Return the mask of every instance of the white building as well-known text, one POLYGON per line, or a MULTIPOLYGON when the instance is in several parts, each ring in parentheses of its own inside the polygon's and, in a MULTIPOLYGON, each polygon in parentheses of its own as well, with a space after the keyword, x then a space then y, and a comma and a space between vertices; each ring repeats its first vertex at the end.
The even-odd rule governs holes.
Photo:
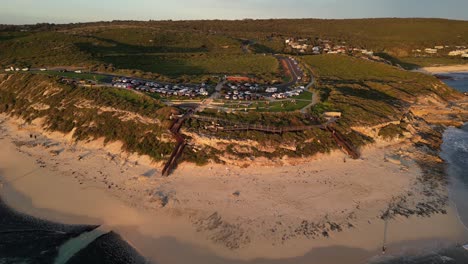
POLYGON ((425 50, 426 53, 431 54, 437 54, 438 50, 437 49, 427 48, 425 50))
POLYGON ((462 50, 455 50, 448 53, 449 56, 463 56, 461 55, 466 54, 468 53, 468 49, 464 49, 462 50))

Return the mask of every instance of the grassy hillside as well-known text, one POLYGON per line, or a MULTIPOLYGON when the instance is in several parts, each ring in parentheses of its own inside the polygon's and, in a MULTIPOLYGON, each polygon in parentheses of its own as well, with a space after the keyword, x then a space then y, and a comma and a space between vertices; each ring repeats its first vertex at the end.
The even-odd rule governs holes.
MULTIPOLYGON (((174 145, 167 129, 170 123, 168 117, 174 109, 163 106, 160 102, 149 97, 129 91, 111 88, 90 88, 69 86, 58 83, 57 77, 35 74, 0 74, 0 111, 20 116, 30 121, 39 118, 43 118, 47 129, 60 131, 64 133, 74 132, 74 136, 78 141, 104 137, 108 141, 121 140, 124 144, 125 150, 148 155, 158 162, 166 160, 174 145)), ((373 140, 352 130, 352 126, 370 126, 392 121, 400 121, 408 111, 409 106, 420 96, 439 96, 446 99, 459 95, 434 77, 407 71, 384 64, 342 55, 302 56, 302 61, 312 69, 317 81, 315 86, 322 98, 322 103, 314 106, 311 115, 319 118, 324 111, 341 111, 344 117, 338 121, 337 127, 354 146, 361 146, 373 140)), ((187 138, 192 144, 186 149, 182 158, 202 165, 211 160, 219 161, 220 155, 228 155, 234 159, 249 159, 253 157, 280 158, 285 156, 294 157, 310 156, 320 152, 326 152, 338 148, 329 133, 319 128, 295 133, 271 134, 253 131, 223 132, 214 132, 206 129, 213 123, 190 119, 183 130, 215 140, 220 138, 223 142, 213 145, 197 142, 196 137, 187 134, 187 138), (245 141, 246 138, 258 143, 241 146, 230 140, 245 141)), ((225 113, 206 109, 202 114, 236 122, 277 126, 296 126, 316 124, 315 120, 299 112, 285 113, 225 113)), ((381 136, 388 138, 400 135, 405 131, 405 123, 401 125, 386 127, 379 132, 381 136)))
POLYGON ((285 50, 284 39, 288 37, 303 37, 313 39, 328 39, 338 44, 345 43, 349 46, 365 48, 384 53, 413 66, 466 62, 459 59, 450 60, 442 56, 431 58, 414 58, 411 50, 442 45, 468 45, 468 22, 439 19, 368 19, 334 20, 302 19, 298 20, 177 21, 156 21, 144 22, 124 21, 62 25, 39 25, 24 27, 0 26, 0 67, 13 65, 41 67, 46 66, 83 66, 112 65, 118 70, 127 69, 164 75, 176 78, 186 74, 197 77, 215 74, 251 74, 266 79, 278 73, 278 65, 271 56, 261 57, 254 54, 280 53, 285 50), (242 46, 246 43, 250 44, 247 48, 242 46))
POLYGON ((400 120, 409 103, 414 102, 418 96, 435 94, 447 99, 457 93, 445 85, 434 77, 419 73, 411 72, 384 64, 342 55, 321 55, 319 56, 305 56, 303 61, 310 66, 317 78, 316 88, 321 92, 323 103, 315 107, 315 111, 335 110, 342 111, 344 115, 343 122, 351 126, 356 125, 373 125, 390 121, 400 120))
POLYGON ((118 140, 123 142, 125 150, 148 155, 157 161, 164 160, 165 155, 170 155, 173 145, 170 140, 161 141, 170 123, 167 119, 173 109, 164 107, 161 103, 147 96, 124 90, 104 88, 93 88, 77 87, 60 84, 56 78, 43 75, 18 74, 14 75, 0 75, 0 111, 9 114, 19 116, 28 121, 43 117, 46 129, 66 133, 73 132, 74 139, 81 140, 104 138, 107 143, 118 140))
POLYGON ((118 70, 135 70, 168 76, 174 78, 185 75, 194 76, 203 76, 217 74, 236 74, 251 75, 265 79, 271 79, 279 73, 279 65, 276 59, 271 56, 267 56, 252 54, 244 54, 242 47, 242 40, 231 37, 182 31, 160 31, 144 26, 140 27, 122 28, 112 26, 104 29, 86 27, 70 30, 30 32, 26 33, 10 32, 0 32, 0 65, 5 68, 10 65, 40 67, 67 66, 80 66, 89 67, 101 64, 111 65, 118 70))
POLYGON ((91 39, 58 32, 16 33, 4 32, 0 34, 0 65, 3 67, 14 65, 21 67, 24 66, 33 66, 37 67, 50 66, 84 66, 94 64, 98 62, 92 58, 91 54, 81 50, 77 45, 77 43, 88 41, 91 39))
POLYGON ((273 79, 278 74, 279 63, 273 56, 267 56, 251 54, 242 55, 228 54, 195 53, 175 54, 159 53, 159 54, 106 56, 101 59, 114 65, 115 67, 123 69, 137 69, 146 72, 151 72, 173 77, 177 77, 183 75, 202 75, 225 74, 238 74, 258 76, 267 79, 273 79))

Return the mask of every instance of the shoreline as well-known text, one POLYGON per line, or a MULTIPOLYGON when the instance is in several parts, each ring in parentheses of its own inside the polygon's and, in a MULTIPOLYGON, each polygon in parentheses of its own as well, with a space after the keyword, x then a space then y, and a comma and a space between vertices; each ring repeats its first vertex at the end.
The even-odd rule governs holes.
MULTIPOLYGON (((1 155, 5 185, 0 191, 7 204, 16 210, 52 220, 78 224, 101 224, 119 233, 146 256, 154 260, 162 259, 148 246, 158 241, 172 242, 189 248, 186 258, 192 254, 204 260, 222 257, 239 261, 266 258, 270 259, 310 257, 310 252, 323 247, 354 247, 360 258, 379 255, 384 222, 378 218, 394 197, 414 184, 421 172, 417 165, 403 154, 397 157, 387 151, 388 145, 367 147, 362 160, 343 162, 344 155, 340 153, 319 156, 307 164, 258 169, 254 167, 245 169, 211 165, 195 170, 193 165, 182 164, 176 173, 167 179, 156 176, 158 170, 143 163, 139 164, 92 148, 95 144, 80 146, 72 144, 62 137, 53 138, 53 133, 39 134, 37 127, 19 124, 4 116, 0 143, 10 149, 9 153, 1 155), (32 200, 32 207, 48 209, 62 214, 41 213, 14 196, 15 191, 32 200), (360 168, 366 163, 371 175, 359 175, 360 168), (391 186, 381 184, 390 176, 394 177, 391 186), (326 236, 313 229, 318 225, 320 230, 328 230, 326 236), (357 234, 363 239, 357 243, 351 242, 357 234), (39 139, 29 139, 29 133, 35 133, 39 139), (203 255, 190 251, 194 248, 203 255), (68 213, 78 215, 67 218, 68 213), (352 227, 345 227, 345 223, 351 223, 352 227), (256 226, 254 231, 248 226, 256 226)), ((458 223, 452 208, 450 206, 446 215, 438 214, 425 218, 397 216, 394 221, 402 230, 391 231, 394 241, 421 240, 433 239, 456 242, 464 232, 458 223), (445 229, 435 231, 432 226, 435 221, 445 229)), ((396 143, 391 152, 400 148, 396 143)), ((171 264, 170 256, 164 256, 167 260, 171 264)), ((173 249, 172 254, 181 254, 173 249)))
POLYGON ((431 74, 442 74, 447 73, 445 74, 452 73, 464 73, 468 72, 468 64, 463 64, 459 65, 451 65, 439 66, 423 67, 416 69, 415 70, 415 71, 420 72, 431 74))

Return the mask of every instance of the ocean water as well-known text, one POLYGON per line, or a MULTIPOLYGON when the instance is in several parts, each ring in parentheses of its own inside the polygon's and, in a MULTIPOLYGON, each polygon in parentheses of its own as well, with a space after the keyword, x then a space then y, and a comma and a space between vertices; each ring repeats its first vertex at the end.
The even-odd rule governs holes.
MULTIPOLYGON (((459 220, 465 227, 468 231, 468 124, 460 128, 449 127, 444 134, 444 141, 442 148, 441 156, 447 163, 447 175, 449 178, 449 196, 451 202, 457 210, 459 216, 459 220)), ((442 249, 438 252, 420 256, 407 256, 392 260, 379 263, 380 264, 441 264, 445 263, 450 264, 468 264, 468 251, 464 249, 460 246, 457 247, 442 249)))
MULTIPOLYGON (((71 264, 92 263, 116 264, 133 263, 147 263, 149 262, 117 234, 113 232, 105 233, 99 233, 98 226, 77 225, 73 226, 50 222, 15 212, 3 204, 0 198, 0 264, 21 263, 30 264, 67 263, 71 264)), ((461 223, 468 227, 468 124, 461 128, 448 128, 444 134, 444 142, 442 148, 441 157, 448 163, 447 172, 449 179, 450 199, 457 209, 461 223)), ((384 262, 390 264, 400 264, 451 263, 468 264, 468 251, 459 247, 442 250, 429 255, 407 257, 384 262)), ((451 79, 444 80, 447 84, 462 92, 468 92, 468 73, 447 74, 451 79)), ((346 250, 333 249, 333 254, 340 254, 347 255, 346 250)), ((282 261, 265 261, 265 263, 279 263, 282 261)))
POLYGON ((468 72, 463 72, 461 73, 439 74, 442 76, 445 76, 451 78, 449 79, 443 80, 446 84, 462 92, 468 92, 468 72))
MULTIPOLYGON (((444 133, 442 149, 440 156, 448 163, 447 174, 449 178, 449 191, 450 199, 457 209, 461 221, 468 230, 468 122, 463 127, 459 128, 449 127, 444 133)), ((464 73, 459 73, 447 74, 451 78, 444 81, 445 83, 454 88, 462 92, 468 92, 468 72, 464 73)))
MULTIPOLYGON (((449 127, 445 131, 443 137, 443 142, 440 156, 446 161, 447 165, 446 173, 449 180, 449 193, 450 201, 457 211, 459 220, 468 231, 468 122, 462 128, 449 127)), ((421 256, 409 256, 380 263, 381 264, 441 264, 445 263, 456 264, 468 264, 468 251, 464 249, 460 245, 457 247, 442 249, 438 252, 434 252, 430 254, 421 256)), ((449 86, 462 92, 468 92, 468 73, 453 73, 449 74, 440 74, 450 78, 442 80, 449 86)))

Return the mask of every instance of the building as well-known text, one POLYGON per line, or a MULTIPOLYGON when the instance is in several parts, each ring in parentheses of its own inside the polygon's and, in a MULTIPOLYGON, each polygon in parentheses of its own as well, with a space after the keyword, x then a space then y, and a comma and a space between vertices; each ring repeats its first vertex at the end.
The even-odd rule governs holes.
POLYGON ((252 80, 251 78, 243 76, 227 76, 226 79, 227 81, 236 82, 248 82, 252 80))
POLYGON ((448 53, 449 56, 463 56, 464 54, 468 54, 468 49, 461 49, 459 50, 455 50, 448 53))
POLYGON ((438 50, 437 49, 427 48, 425 50, 426 53, 431 54, 437 54, 438 50))
POLYGON ((340 118, 342 117, 342 113, 340 112, 326 112, 325 111, 324 116, 326 119, 336 118, 340 118))
POLYGON ((364 49, 360 52, 363 52, 361 53, 369 56, 373 56, 374 54, 374 52, 373 51, 369 51, 365 49, 364 49))

